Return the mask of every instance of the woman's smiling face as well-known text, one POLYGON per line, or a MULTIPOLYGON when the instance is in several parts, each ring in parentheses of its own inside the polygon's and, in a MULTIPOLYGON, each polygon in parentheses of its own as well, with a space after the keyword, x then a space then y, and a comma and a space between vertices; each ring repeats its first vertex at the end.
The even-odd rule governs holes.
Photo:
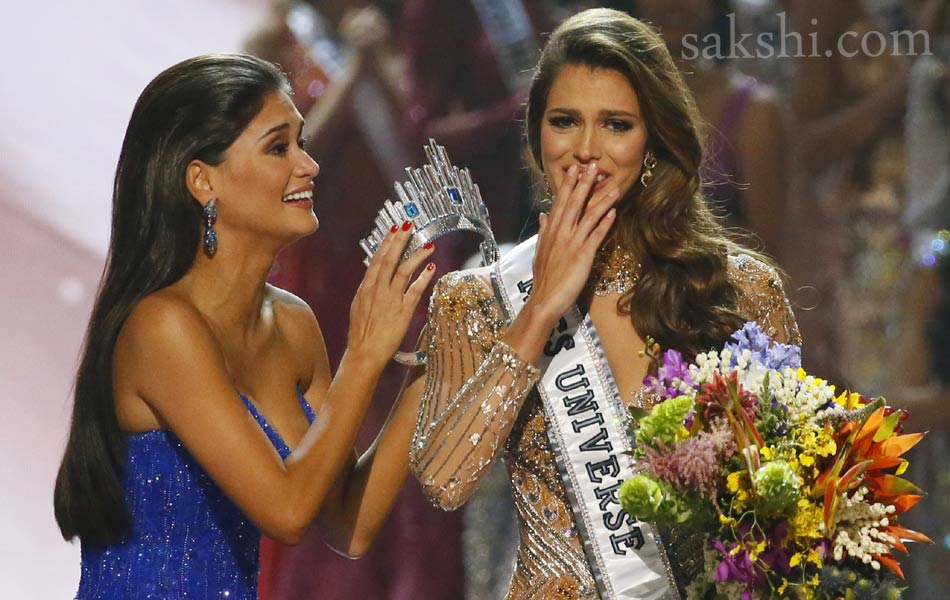
POLYGON ((222 164, 210 168, 214 195, 218 198, 219 214, 218 225, 227 230, 290 240, 312 233, 317 227, 318 223, 312 209, 313 180, 320 169, 304 148, 304 142, 300 138, 303 121, 289 97, 283 93, 274 93, 267 97, 260 111, 225 153, 222 164))
POLYGON ((560 69, 549 92, 541 127, 541 157, 545 175, 552 190, 557 190, 571 165, 585 167, 595 161, 597 165, 598 179, 595 189, 600 189, 612 181, 616 184, 623 197, 639 179, 648 140, 648 134, 641 112, 637 94, 625 76, 619 72, 611 69, 592 69, 583 65, 567 64, 560 69))

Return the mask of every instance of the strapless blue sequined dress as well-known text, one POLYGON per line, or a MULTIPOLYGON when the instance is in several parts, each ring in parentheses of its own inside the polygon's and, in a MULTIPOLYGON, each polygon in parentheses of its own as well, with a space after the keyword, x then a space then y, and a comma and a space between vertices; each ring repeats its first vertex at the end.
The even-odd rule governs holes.
MULTIPOLYGON (((104 548, 82 546, 81 579, 76 600, 174 600, 187 599, 257 600, 260 532, 222 492, 172 432, 163 429, 128 435, 128 461, 123 481, 132 517, 132 532, 126 539, 104 548)), ((290 455, 290 449, 246 396, 240 396, 282 458, 290 455)), ((297 395, 310 423, 316 417, 301 393, 297 395)))

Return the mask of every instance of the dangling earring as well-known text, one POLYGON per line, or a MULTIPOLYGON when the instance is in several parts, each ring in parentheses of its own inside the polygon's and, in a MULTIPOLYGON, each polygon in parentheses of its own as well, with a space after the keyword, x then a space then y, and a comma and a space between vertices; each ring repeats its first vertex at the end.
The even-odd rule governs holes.
POLYGON ((203 213, 205 221, 204 240, 203 242, 205 254, 209 257, 213 257, 217 249, 217 237, 213 226, 216 220, 217 216, 216 199, 210 199, 203 209, 203 213))
POLYGON ((540 202, 540 208, 542 211, 546 211, 550 210, 553 205, 554 199, 554 195, 552 191, 549 183, 546 177, 544 179, 544 195, 540 202))
POLYGON ((652 151, 648 151, 645 155, 643 162, 643 170, 640 179, 641 184, 646 188, 653 177, 653 170, 657 165, 656 155, 652 151))

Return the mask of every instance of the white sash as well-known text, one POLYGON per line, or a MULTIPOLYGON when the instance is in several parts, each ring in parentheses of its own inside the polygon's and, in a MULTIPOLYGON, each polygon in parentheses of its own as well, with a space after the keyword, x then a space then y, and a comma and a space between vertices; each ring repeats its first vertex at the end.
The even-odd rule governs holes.
MULTIPOLYGON (((583 317, 574 306, 562 319, 545 346, 539 366, 543 373, 538 389, 544 405, 550 442, 572 506, 576 525, 602 600, 680 598, 660 537, 652 526, 626 515, 618 502, 619 485, 633 474, 629 439, 626 434, 628 417, 590 317, 583 317)), ((537 242, 536 235, 513 249, 493 266, 492 281, 510 322, 522 308, 530 292, 533 279, 532 268, 537 242)))

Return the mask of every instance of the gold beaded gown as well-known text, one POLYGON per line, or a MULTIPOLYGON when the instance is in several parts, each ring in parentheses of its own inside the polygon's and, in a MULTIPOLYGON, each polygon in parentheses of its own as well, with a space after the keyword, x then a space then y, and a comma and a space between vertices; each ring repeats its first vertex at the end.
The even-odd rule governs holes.
MULTIPOLYGON (((449 511, 458 508, 468 500, 499 455, 503 454, 510 479, 520 531, 520 544, 507 600, 573 600, 598 598, 598 592, 579 538, 572 510, 549 443, 544 407, 534 387, 540 376, 539 370, 523 361, 500 339, 507 330, 501 306, 493 294, 488 267, 448 274, 437 283, 432 296, 428 326, 426 385, 411 451, 411 466, 427 497, 436 505, 449 511)), ((748 255, 736 255, 729 259, 730 276, 739 288, 739 311, 749 319, 757 321, 775 340, 785 343, 800 343, 797 326, 776 271, 748 255)), ((675 535, 664 539, 674 574, 680 587, 702 569, 701 540, 678 540, 675 535)), ((607 267, 600 273, 624 271, 607 267)))

